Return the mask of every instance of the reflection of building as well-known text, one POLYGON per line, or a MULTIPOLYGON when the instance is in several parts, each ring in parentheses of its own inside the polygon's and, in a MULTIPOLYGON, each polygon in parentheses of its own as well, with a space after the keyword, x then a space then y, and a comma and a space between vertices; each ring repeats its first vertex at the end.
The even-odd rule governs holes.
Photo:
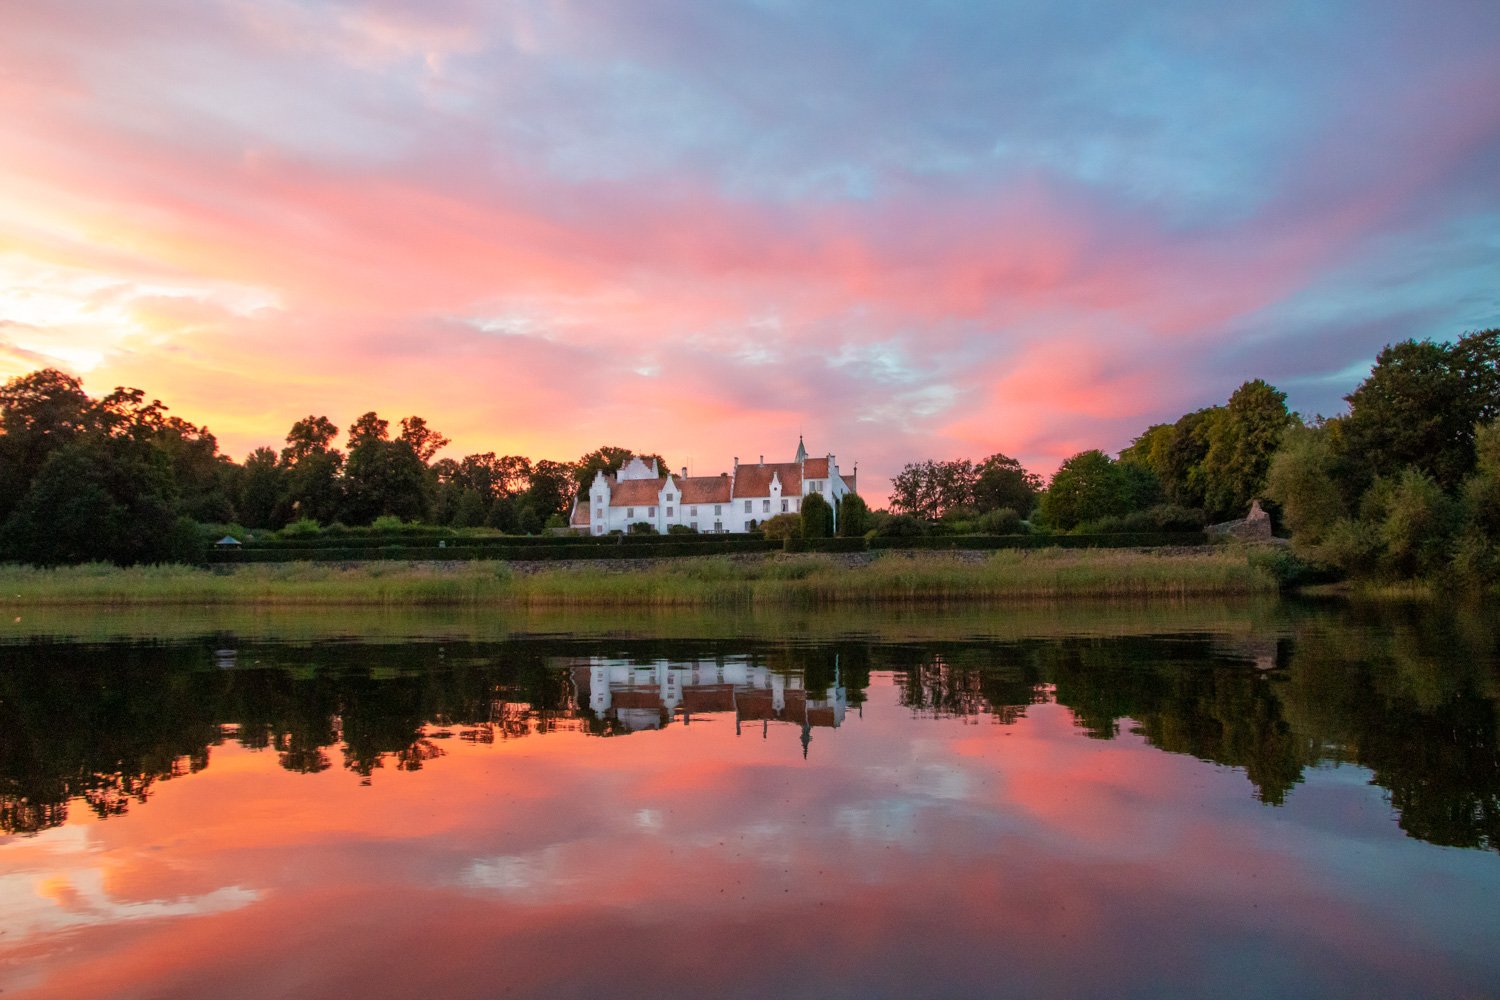
POLYGON ((600 718, 611 720, 624 732, 661 728, 680 715, 685 725, 698 716, 734 713, 737 733, 744 722, 762 722, 764 731, 771 721, 791 723, 803 728, 805 746, 813 727, 835 728, 842 724, 847 705, 836 663, 832 685, 818 692, 805 689, 803 674, 781 672, 741 659, 680 663, 658 660, 648 664, 595 657, 573 669, 573 678, 580 702, 600 718))

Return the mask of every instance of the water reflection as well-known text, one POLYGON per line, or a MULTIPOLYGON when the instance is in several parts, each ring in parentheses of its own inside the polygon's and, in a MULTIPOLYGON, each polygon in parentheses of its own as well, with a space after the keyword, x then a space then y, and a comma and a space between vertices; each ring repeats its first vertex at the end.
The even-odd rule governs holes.
POLYGON ((767 626, 748 637, 655 639, 600 629, 588 636, 446 636, 440 641, 278 641, 228 630, 168 642, 28 643, 0 651, 0 992, 8 998, 459 996, 984 996, 1485 996, 1499 993, 1495 637, 1478 618, 1333 608, 1174 630, 1161 610, 1142 624, 1050 632, 1006 622, 1002 636, 931 620, 909 636, 857 621, 800 643, 767 626))
MULTIPOLYGON (((225 743, 274 753, 281 769, 311 775, 340 768, 368 784, 379 770, 418 771, 443 757, 447 740, 489 744, 556 732, 616 736, 732 719, 736 732, 798 731, 806 757, 816 730, 836 731, 866 701, 872 675, 887 675, 912 718, 1019 726, 1038 705, 1066 707, 1081 739, 1114 740, 1126 731, 1158 749, 1237 769, 1263 804, 1282 805, 1313 768, 1350 764, 1369 769, 1369 781, 1385 789, 1401 830, 1433 844, 1500 850, 1500 696, 1492 631, 1468 619, 1417 610, 1373 617, 1356 609, 1298 617, 1289 627, 1253 634, 926 640, 909 644, 848 640, 805 645, 759 640, 528 640, 390 644, 245 642, 227 634, 171 643, 43 644, 8 647, 0 677, 0 831, 27 835, 59 825, 75 807, 109 818, 151 799, 159 784, 202 772, 225 743)), ((900 740, 920 736, 920 727, 891 734, 900 740)))

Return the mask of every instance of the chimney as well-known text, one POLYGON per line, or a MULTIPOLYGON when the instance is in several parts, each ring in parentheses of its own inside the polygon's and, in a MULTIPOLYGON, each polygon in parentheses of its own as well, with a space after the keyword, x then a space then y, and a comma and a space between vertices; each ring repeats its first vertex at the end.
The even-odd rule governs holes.
POLYGON ((758 464, 763 466, 764 462, 764 456, 762 453, 759 457, 759 461, 758 464))
POLYGON ((733 466, 735 471, 737 472, 738 464, 738 458, 736 455, 733 460, 733 466))
POLYGON ((685 464, 681 469, 681 477, 685 479, 687 476, 687 467, 685 464))

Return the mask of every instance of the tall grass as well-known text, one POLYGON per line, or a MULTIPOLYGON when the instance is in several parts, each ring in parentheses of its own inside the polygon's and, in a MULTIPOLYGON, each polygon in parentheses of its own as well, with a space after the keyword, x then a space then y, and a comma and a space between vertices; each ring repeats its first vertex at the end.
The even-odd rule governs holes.
POLYGON ((208 569, 173 566, 122 568, 96 565, 48 570, 0 566, 0 608, 51 605, 96 606, 148 605, 598 607, 814 607, 847 604, 903 604, 985 602, 1013 599, 1225 596, 1275 592, 1276 582, 1266 569, 1252 565, 1241 550, 1171 553, 1112 550, 1004 550, 976 559, 943 554, 886 554, 853 567, 821 555, 743 560, 716 557, 686 558, 620 572, 596 566, 549 568, 530 574, 516 573, 503 563, 426 564, 378 563, 350 567, 304 563, 249 565, 208 569))

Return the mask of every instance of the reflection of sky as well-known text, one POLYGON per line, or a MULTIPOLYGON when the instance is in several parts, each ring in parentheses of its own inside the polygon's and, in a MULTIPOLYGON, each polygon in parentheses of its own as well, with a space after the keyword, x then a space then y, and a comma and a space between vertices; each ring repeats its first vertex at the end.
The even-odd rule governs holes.
POLYGON ((0 85, 0 375, 56 363, 87 374, 91 390, 138 383, 217 431, 238 456, 312 410, 346 424, 360 411, 422 412, 461 449, 571 458, 610 437, 715 471, 735 454, 790 449, 799 429, 882 481, 907 460, 1006 450, 1044 473, 1071 448, 1120 445, 1149 424, 1222 399, 1246 377, 1284 383, 1296 408, 1331 414, 1383 342, 1407 336, 1447 337, 1500 322, 1496 292, 1500 7, 1456 0, 1432 3, 1085 4, 688 2, 346 3, 148 2, 116 8, 65 0, 8 6, 0 85))
POLYGON ((1493 946, 1500 861, 1491 853, 1436 848, 1404 837, 1364 769, 1315 767, 1279 809, 1255 802, 1242 772, 1151 749, 1135 734, 1104 742, 1083 737, 1065 707, 1035 704, 1015 726, 911 717, 888 676, 877 675, 862 713, 837 730, 817 730, 805 761, 796 725, 735 737, 732 725, 690 725, 603 741, 564 731, 487 745, 448 741, 448 754, 414 775, 382 771, 364 788, 337 770, 309 776, 279 770, 273 753, 218 746, 207 771, 160 785, 150 802, 103 822, 78 809, 65 827, 0 844, 0 986, 10 996, 383 996, 531 994, 657 996, 680 988, 696 995, 930 995, 939 983, 961 996, 993 991, 998 969, 1009 986, 1059 995, 1153 996, 1167 980, 1210 995, 1482 994, 1500 983, 1493 946))

